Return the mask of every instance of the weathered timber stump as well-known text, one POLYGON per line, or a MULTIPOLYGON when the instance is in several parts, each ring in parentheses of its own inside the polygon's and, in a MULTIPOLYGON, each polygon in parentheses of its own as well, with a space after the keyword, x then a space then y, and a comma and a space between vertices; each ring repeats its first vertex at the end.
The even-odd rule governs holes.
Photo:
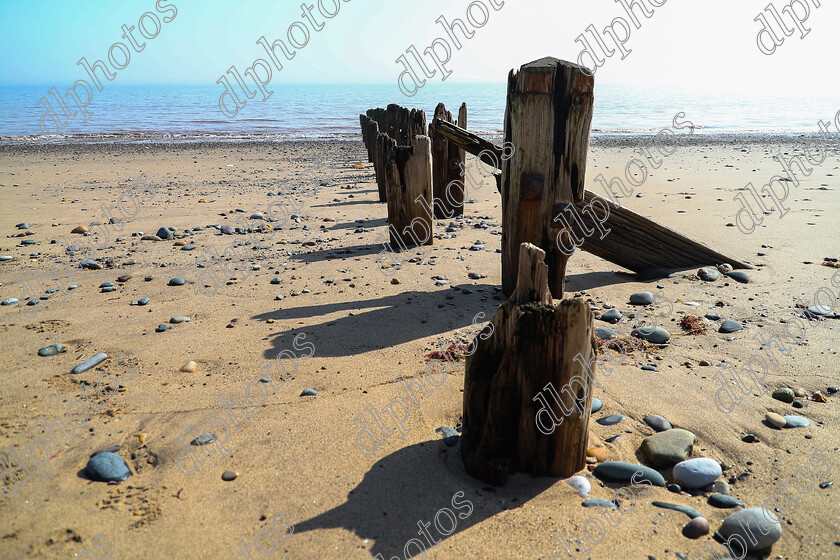
POLYGON ((362 128, 363 141, 368 150, 368 160, 374 164, 376 179, 380 202, 386 202, 388 189, 387 182, 388 174, 384 163, 392 156, 387 153, 390 144, 384 142, 380 135, 393 139, 396 146, 411 146, 416 136, 420 135, 425 136, 427 132, 425 114, 422 110, 414 109, 407 109, 395 104, 389 104, 387 109, 377 108, 367 110, 365 115, 360 115, 360 121, 362 128))
MULTIPOLYGON (((445 109, 444 103, 439 103, 435 109, 433 122, 428 128, 432 144, 434 211, 434 217, 438 219, 446 219, 463 215, 464 195, 465 190, 461 178, 464 159, 464 150, 449 141, 437 131, 437 123, 444 122, 454 123, 451 113, 445 109)), ((466 103, 460 106, 458 121, 458 126, 466 129, 466 103)))
POLYGON ((593 314, 586 302, 580 298, 566 299, 554 305, 547 282, 550 271, 544 261, 544 252, 534 245, 523 243, 520 249, 517 284, 511 298, 499 307, 489 326, 475 340, 474 352, 466 358, 461 454, 466 470, 473 476, 493 485, 503 485, 510 473, 526 472, 534 476, 568 477, 584 468, 595 366, 596 345, 594 337, 593 314))
POLYGON ((503 228, 502 233, 502 286, 505 294, 510 295, 515 287, 520 243, 533 243, 545 251, 549 275, 549 288, 556 298, 563 298, 566 263, 569 257, 557 245, 558 230, 554 221, 558 214, 570 205, 583 202, 586 161, 592 115, 594 78, 581 66, 549 57, 532 62, 509 74, 505 119, 505 141, 516 147, 511 158, 503 161, 501 183, 503 228))
POLYGON ((393 138, 380 132, 378 139, 379 147, 383 158, 382 169, 387 191, 388 228, 392 250, 402 251, 417 246, 433 244, 433 228, 432 217, 428 211, 428 205, 432 195, 431 140, 426 136, 415 136, 410 146, 398 146, 393 138))

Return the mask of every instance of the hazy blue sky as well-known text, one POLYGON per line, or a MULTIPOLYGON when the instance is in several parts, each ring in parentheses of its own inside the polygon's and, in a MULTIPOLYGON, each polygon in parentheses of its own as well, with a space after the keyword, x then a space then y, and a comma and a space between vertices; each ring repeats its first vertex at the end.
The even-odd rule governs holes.
MULTIPOLYGON (((838 71, 832 62, 840 48, 840 36, 833 25, 840 20, 840 4, 823 0, 819 9, 811 7, 810 19, 804 24, 813 30, 802 40, 796 31, 771 57, 760 53, 755 44, 760 25, 753 20, 770 0, 669 0, 648 19, 641 18, 641 29, 632 28, 627 47, 633 51, 623 61, 616 53, 598 71, 596 81, 603 83, 675 83, 694 88, 738 88, 765 94, 780 90, 789 92, 838 91, 838 71)), ((213 84, 233 64, 241 70, 266 53, 255 41, 263 34, 271 41, 285 37, 289 24, 302 20, 299 0, 173 0, 178 15, 139 53, 133 53, 129 64, 111 84, 213 84)), ((470 0, 375 1, 355 0, 341 3, 339 15, 325 22, 324 30, 313 33, 307 45, 273 77, 272 83, 395 83, 401 69, 394 60, 414 43, 421 51, 445 32, 435 21, 441 14, 450 19, 463 18, 470 0)), ((40 0, 28 2, 0 0, 0 50, 4 53, 0 83, 67 86, 87 75, 76 63, 80 57, 105 60, 111 43, 123 41, 121 25, 135 25, 143 12, 155 12, 155 0, 40 0)), ((590 24, 601 30, 616 16, 627 17, 621 5, 612 0, 505 0, 500 12, 491 10, 489 22, 452 55, 450 81, 504 81, 510 68, 539 57, 550 55, 574 61, 582 47, 574 40, 590 24)))

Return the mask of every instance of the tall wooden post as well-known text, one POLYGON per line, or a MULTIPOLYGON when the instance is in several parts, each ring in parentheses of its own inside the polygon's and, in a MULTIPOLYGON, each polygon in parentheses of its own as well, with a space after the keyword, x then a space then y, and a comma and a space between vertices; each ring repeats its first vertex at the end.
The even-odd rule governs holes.
POLYGON ((555 307, 547 282, 550 271, 543 261, 545 253, 534 245, 523 243, 519 252, 518 281, 510 299, 499 307, 491 322, 492 330, 488 336, 489 326, 476 337, 474 352, 466 358, 461 456, 467 471, 473 476, 494 485, 503 485, 509 474, 523 471, 535 476, 567 477, 584 468, 595 367, 594 315, 585 301, 579 298, 563 300, 555 307))
POLYGON ((502 286, 505 294, 510 295, 516 286, 519 246, 525 242, 533 243, 545 251, 549 274, 548 280, 551 293, 562 299, 566 265, 569 257, 557 245, 558 229, 553 220, 567 207, 583 201, 586 160, 592 115, 594 79, 582 66, 548 57, 523 65, 518 72, 511 71, 509 75, 505 120, 505 141, 513 144, 514 150, 511 158, 503 161, 501 182, 503 227, 502 234, 502 286))
MULTIPOLYGON (((453 122, 451 113, 446 110, 443 103, 439 103, 435 110, 433 123, 429 125, 429 135, 432 140, 434 215, 436 219, 446 219, 463 215, 464 194, 465 188, 451 183, 462 181, 461 172, 461 166, 464 160, 464 150, 451 143, 437 131, 435 122, 453 122)), ((466 128, 466 103, 459 108, 458 125, 466 128)))
POLYGON ((418 246, 433 244, 433 224, 429 206, 432 199, 432 168, 431 139, 426 136, 415 136, 410 146, 398 146, 393 138, 380 132, 378 139, 383 159, 383 176, 387 190, 388 227, 392 249, 398 251, 418 246))

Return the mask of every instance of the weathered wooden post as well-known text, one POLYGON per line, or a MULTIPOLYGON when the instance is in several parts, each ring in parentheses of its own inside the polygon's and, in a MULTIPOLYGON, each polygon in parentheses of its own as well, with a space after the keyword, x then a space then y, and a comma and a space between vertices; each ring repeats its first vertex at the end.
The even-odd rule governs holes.
POLYGON ((466 358, 461 456, 467 471, 473 476, 494 485, 503 485, 509 474, 523 471, 535 476, 567 477, 584 468, 595 366, 594 316, 587 303, 579 298, 562 300, 555 307, 547 282, 550 271, 543 261, 545 253, 534 245, 522 243, 519 251, 518 280, 510 299, 499 307, 491 322, 492 330, 490 336, 483 333, 476 337, 474 353, 466 358), (570 395, 564 403, 561 394, 570 395))
POLYGON ((387 202, 390 242, 393 250, 403 250, 422 245, 433 245, 433 218, 429 211, 432 198, 432 166, 431 141, 429 137, 420 135, 415 136, 410 146, 398 146, 393 138, 380 132, 378 140, 382 151, 384 176, 387 190, 387 202))
MULTIPOLYGON (((429 135, 432 140, 432 148, 434 207, 434 217, 440 219, 445 219, 463 215, 464 194, 465 190, 463 186, 452 185, 453 181, 458 182, 462 181, 461 174, 461 166, 464 161, 464 150, 448 141, 444 136, 437 131, 437 123, 442 122, 453 123, 452 114, 446 110, 443 103, 439 103, 435 110, 433 123, 429 125, 429 135)), ((459 127, 466 128, 466 104, 462 103, 459 111, 458 122, 459 127)))
POLYGON ((503 161, 501 183, 503 228, 502 237, 502 285, 505 295, 511 295, 517 279, 519 248, 523 242, 533 243, 544 250, 549 271, 548 284, 555 297, 562 298, 566 265, 569 257, 558 247, 556 239, 560 230, 554 220, 563 210, 583 201, 586 160, 592 115, 594 78, 582 66, 548 57, 527 64, 509 74, 505 121, 505 141, 516 147, 511 157, 503 161))

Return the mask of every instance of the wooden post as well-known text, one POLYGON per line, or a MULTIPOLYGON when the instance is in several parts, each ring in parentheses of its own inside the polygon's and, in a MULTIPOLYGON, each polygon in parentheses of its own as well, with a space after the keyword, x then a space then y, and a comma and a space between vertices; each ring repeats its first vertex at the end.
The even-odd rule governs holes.
MULTIPOLYGON (((461 182, 461 165, 464 160, 464 150, 451 143, 435 129, 440 122, 453 122, 451 113, 446 110, 444 104, 440 103, 435 110, 433 123, 429 125, 429 135, 432 140, 434 215, 436 219, 445 219, 463 215, 464 193, 465 189, 461 186, 452 184, 453 181, 461 182)), ((462 104, 459 113, 458 122, 466 124, 466 104, 462 104)))
POLYGON ((519 252, 518 280, 511 298, 499 307, 491 322, 490 337, 484 332, 475 338, 476 349, 466 359, 461 455, 467 471, 473 476, 493 485, 503 485, 509 474, 523 471, 535 476, 568 477, 584 468, 595 366, 596 344, 594 336, 594 316, 587 303, 579 298, 562 300, 555 308, 547 282, 550 268, 543 262, 545 253, 534 245, 523 243, 519 252), (548 414, 554 426, 552 430, 538 414, 548 414), (588 371, 583 366, 591 362, 592 369, 588 371))
POLYGON ((501 191, 502 195, 502 285, 505 295, 511 295, 517 278, 519 246, 526 241, 544 249, 549 270, 549 286, 555 297, 561 298, 563 294, 566 264, 569 257, 557 245, 558 228, 553 220, 563 208, 583 201, 586 160, 592 115, 594 78, 583 67, 553 58, 547 57, 522 66, 518 72, 511 71, 509 75, 505 120, 505 140, 515 147, 513 155, 502 163, 501 191))
POLYGON ((432 176, 431 139, 426 136, 415 136, 410 146, 398 146, 393 138, 380 132, 378 139, 383 159, 384 178, 387 190, 387 204, 390 239, 392 250, 400 251, 413 247, 433 244, 433 227, 430 209, 432 198, 432 176))

